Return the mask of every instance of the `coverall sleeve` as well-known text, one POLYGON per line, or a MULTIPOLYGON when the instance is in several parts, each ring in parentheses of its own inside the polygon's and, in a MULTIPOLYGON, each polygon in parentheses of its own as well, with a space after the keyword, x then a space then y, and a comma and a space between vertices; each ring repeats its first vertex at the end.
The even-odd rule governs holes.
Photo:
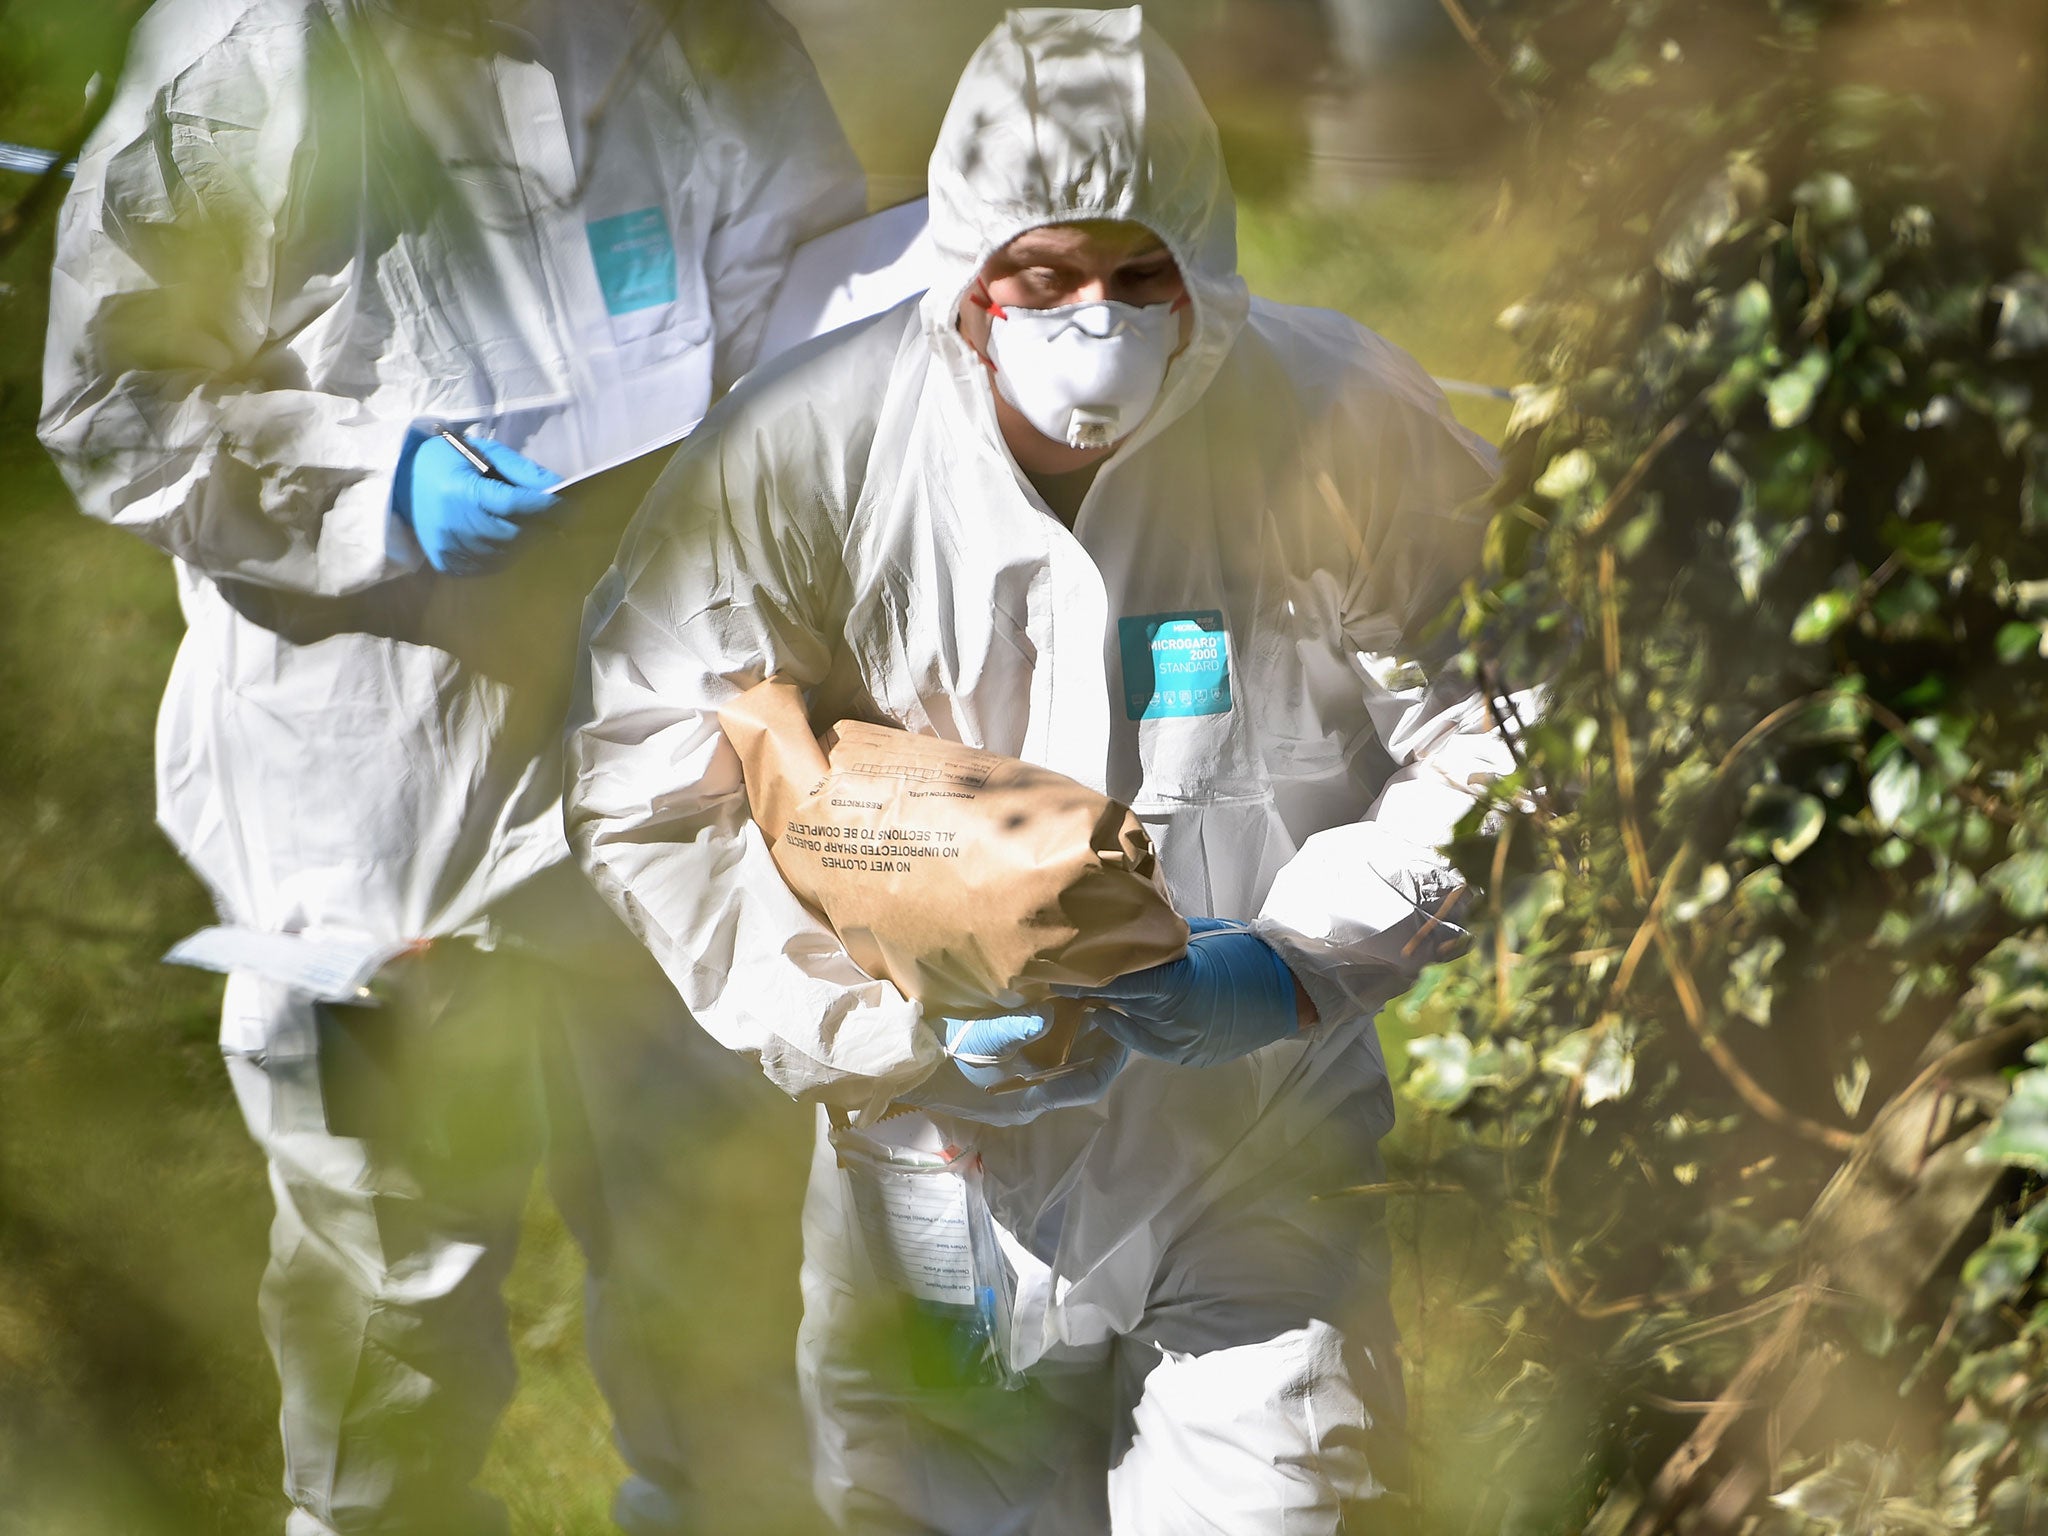
POLYGON ((720 158, 719 201, 706 252, 706 269, 715 330, 714 390, 721 395, 753 365, 774 294, 796 244, 863 216, 866 210, 866 180, 814 68, 793 29, 762 0, 724 0, 724 4, 687 7, 681 17, 685 47, 718 130, 715 152, 720 158))
POLYGON ((830 666, 846 585, 838 538, 824 509, 844 495, 845 479, 826 454, 808 465, 772 467, 754 435, 740 426, 722 428, 717 410, 657 483, 609 576, 593 595, 586 613, 588 663, 570 734, 569 834, 585 872, 656 957, 701 1025, 728 1047, 756 1057, 770 1079, 791 1095, 863 1112, 877 1110, 936 1067, 940 1053, 914 1002, 856 967, 833 932, 790 892, 750 814, 739 764, 716 719, 721 704, 774 672, 814 686, 830 666))
POLYGON ((1395 767, 1362 820, 1312 834, 1275 878, 1256 926, 1283 953, 1325 1021, 1371 1012, 1389 993, 1390 983, 1420 969, 1458 929, 1435 916, 1461 883, 1439 851, 1486 784, 1514 766, 1483 691, 1465 674, 1454 627, 1435 624, 1462 583, 1479 572, 1488 510, 1483 499, 1497 473, 1491 449, 1453 420, 1441 398, 1416 369, 1415 389, 1389 403, 1385 396, 1343 440, 1364 446, 1349 478, 1351 573, 1345 590, 1343 644, 1377 738, 1395 767))
POLYGON ((417 567, 420 554, 389 512, 391 473, 410 422, 379 419, 360 400, 323 389, 288 343, 311 328, 331 328, 345 350, 349 286, 367 279, 352 263, 335 268, 292 246, 296 233, 342 220, 343 246, 361 215, 344 207, 313 207, 312 163, 349 159, 349 112, 317 122, 314 79, 346 79, 315 61, 314 21, 293 26, 272 21, 236 27, 203 51, 146 23, 109 115, 83 157, 59 222, 39 433, 87 513, 136 533, 204 573, 325 596, 357 590, 417 567))

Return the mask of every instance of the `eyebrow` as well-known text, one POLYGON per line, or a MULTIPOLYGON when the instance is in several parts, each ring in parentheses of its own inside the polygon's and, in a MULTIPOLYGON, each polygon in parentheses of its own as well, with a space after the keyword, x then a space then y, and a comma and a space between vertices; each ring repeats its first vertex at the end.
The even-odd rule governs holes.
MULTIPOLYGON (((1013 241, 999 253, 1005 259, 1019 265, 1028 265, 1044 261, 1070 259, 1073 253, 1070 248, 1056 242, 1036 241, 1028 233, 1013 241)), ((1170 247, 1155 237, 1152 243, 1129 252, 1117 258, 1118 265, 1171 255, 1170 247)))

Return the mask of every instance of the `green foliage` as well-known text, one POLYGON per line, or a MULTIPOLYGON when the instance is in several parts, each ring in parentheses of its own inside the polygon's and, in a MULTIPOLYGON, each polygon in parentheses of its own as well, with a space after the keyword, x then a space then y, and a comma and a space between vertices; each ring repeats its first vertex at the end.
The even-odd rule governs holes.
MULTIPOLYGON (((1563 1403, 1593 1403, 1577 1469, 1552 1476, 1551 1519, 1574 1529, 1612 1485, 1646 1485, 1696 1420, 1670 1405, 1716 1398, 1805 1271, 1800 1223, 1825 1182, 1927 1052, 2000 1031, 2040 1035, 2048 967, 2048 507, 2048 3, 2020 0, 1495 0, 1475 13, 1545 161, 1566 166, 1586 191, 1585 241, 1506 322, 1527 349, 1487 579, 1466 593, 1464 626, 1494 693, 1543 688, 1542 724, 1517 731, 1520 768, 1462 829, 1453 854, 1484 895, 1469 952, 1435 969, 1393 1011, 1414 1038, 1407 1099, 1446 1122, 1431 1140, 1497 1238, 1502 1263, 1465 1305, 1494 1328, 1501 1417, 1487 1432, 1511 1474, 1563 1403)), ((2018 1173, 1991 1237, 1912 1314, 1857 1330, 1844 1314, 1815 1321, 1901 1390, 1882 1444, 1844 1434, 1816 1461, 1778 1466, 1772 1530, 2020 1530, 2048 1485, 2048 1211, 2018 1173)), ((1978 1156, 2048 1173, 2048 1061, 2025 1072, 1978 1156)))

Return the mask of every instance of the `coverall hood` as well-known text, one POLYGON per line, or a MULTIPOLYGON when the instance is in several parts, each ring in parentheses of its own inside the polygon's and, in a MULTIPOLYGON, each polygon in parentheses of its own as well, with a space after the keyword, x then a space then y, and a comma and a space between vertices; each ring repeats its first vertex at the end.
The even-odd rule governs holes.
POLYGON ((937 274, 922 304, 926 325, 938 345, 966 355, 955 329, 959 303, 988 257, 1020 234, 1046 224, 1118 219, 1142 224, 1160 236, 1178 263, 1195 312, 1190 344, 1176 357, 1157 406, 1136 437, 1151 437, 1205 391, 1246 318, 1249 295, 1236 267, 1235 208, 1216 128, 1183 65, 1133 7, 1113 10, 1013 9, 969 60, 944 119, 929 167, 930 228, 937 274))

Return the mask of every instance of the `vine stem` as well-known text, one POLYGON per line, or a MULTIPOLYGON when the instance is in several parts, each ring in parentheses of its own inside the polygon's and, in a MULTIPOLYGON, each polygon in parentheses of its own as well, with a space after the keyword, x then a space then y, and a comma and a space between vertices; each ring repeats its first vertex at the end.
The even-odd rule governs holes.
MULTIPOLYGON (((1642 920, 1625 951, 1609 1000, 1612 1008, 1626 994, 1650 945, 1654 942, 1667 963, 1685 1020, 1712 1064, 1751 1108, 1765 1119, 1834 1151, 1846 1153, 1857 1142, 1854 1134, 1799 1115, 1785 1107, 1756 1081, 1725 1043, 1708 1029, 1702 997, 1662 919, 1671 895, 1697 853, 1695 841, 1689 834, 1672 858, 1642 920)), ((1912 734, 1908 723, 1887 707, 1865 695, 1823 689, 1783 703, 1750 727, 1724 755, 1714 770, 1713 787, 1718 791, 1741 758, 1753 747, 1808 707, 1833 699, 1845 700, 1889 732, 1924 765, 1939 766, 1931 749, 1912 734)), ((1957 794, 1985 814, 2010 825, 2017 823, 2016 815, 1968 786, 1957 786, 1957 794)), ((1633 803, 1624 799, 1624 818, 1633 818, 1633 803)))
POLYGON ((1656 941, 1671 977, 1684 1017, 1704 1053, 1748 1106, 1764 1119, 1844 1156, 1854 1148, 1858 1139, 1853 1133, 1815 1121, 1788 1109, 1757 1082, 1723 1040, 1708 1028, 1703 1001, 1693 978, 1668 931, 1659 920, 1655 928, 1656 941))
POLYGON ((1608 725, 1615 758, 1616 786, 1621 808, 1623 840, 1637 900, 1649 900, 1652 886, 1646 842, 1640 826, 1635 803, 1636 786, 1632 750, 1619 693, 1620 647, 1615 557, 1610 545, 1599 550, 1597 584, 1600 597, 1603 671, 1606 683, 1608 725))
POLYGON ((1503 822, 1495 845, 1490 874, 1491 893, 1494 912, 1496 1012, 1496 1030, 1505 1035, 1511 1009, 1509 978, 1511 959, 1503 907, 1503 893, 1508 852, 1515 823, 1511 819, 1503 822))
MULTIPOLYGON (((1603 661, 1624 843, 1637 898, 1651 903, 1643 927, 1660 947, 1685 1019, 1706 1055, 1740 1097, 1762 1118, 1844 1155, 1855 1144, 1852 1134, 1796 1114, 1767 1092, 1721 1039, 1708 1027, 1703 1000, 1694 980, 1662 920, 1662 905, 1672 885, 1669 877, 1653 892, 1646 845, 1638 814, 1632 751, 1619 697, 1620 642, 1614 554, 1610 545, 1599 550, 1597 583, 1600 597, 1603 661)), ((1716 769, 1716 782, 1737 753, 1762 734, 1753 727, 1716 769)))
POLYGON ((1602 504, 1579 528, 1580 537, 1591 538, 1603 531, 1606 523, 1633 494, 1656 461, 1676 439, 1692 426, 1707 403, 1708 391, 1704 389, 1662 428, 1628 469, 1602 504))

